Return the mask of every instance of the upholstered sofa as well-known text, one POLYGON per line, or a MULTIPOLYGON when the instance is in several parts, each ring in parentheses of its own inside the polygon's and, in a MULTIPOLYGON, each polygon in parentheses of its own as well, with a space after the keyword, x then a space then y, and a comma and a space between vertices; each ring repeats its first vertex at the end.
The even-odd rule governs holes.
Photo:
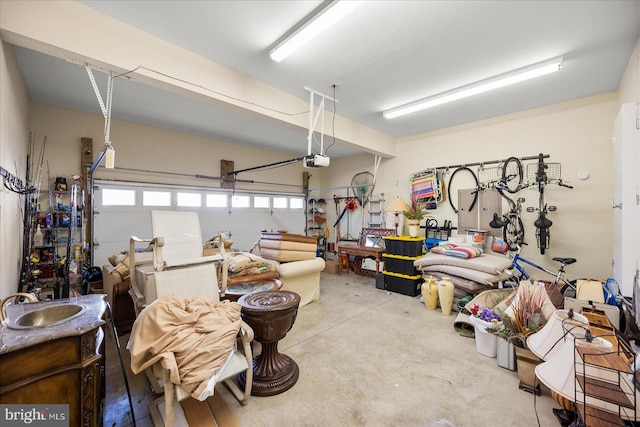
POLYGON ((297 293, 301 299, 299 307, 302 307, 320 298, 320 273, 324 270, 325 262, 323 258, 313 258, 315 259, 282 263, 277 266, 278 275, 283 284, 282 289, 297 293))
POLYGON ((103 287, 104 291, 107 295, 107 302, 110 304, 115 323, 119 334, 126 333, 130 331, 136 316, 133 302, 129 294, 130 285, 128 259, 126 253, 111 255, 109 263, 102 266, 102 273, 103 287))

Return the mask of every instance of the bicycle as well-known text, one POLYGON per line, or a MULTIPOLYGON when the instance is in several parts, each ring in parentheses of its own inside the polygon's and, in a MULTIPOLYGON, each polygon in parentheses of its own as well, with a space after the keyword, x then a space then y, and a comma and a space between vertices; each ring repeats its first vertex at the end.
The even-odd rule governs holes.
POLYGON ((523 166, 521 160, 515 157, 509 157, 504 162, 502 166, 502 179, 505 180, 505 185, 504 189, 513 195, 529 184, 523 183, 523 166))
POLYGON ((489 224, 491 228, 503 228, 503 238, 507 244, 508 251, 516 251, 518 246, 524 243, 525 232, 523 223, 521 219, 522 204, 526 199, 517 197, 516 201, 506 195, 505 190, 511 193, 518 191, 523 188, 522 177, 522 167, 520 162, 517 158, 511 157, 504 164, 502 168, 502 178, 495 184, 495 188, 502 197, 508 202, 509 208, 508 212, 499 217, 495 212, 492 220, 489 224), (516 186, 510 186, 509 183, 516 181, 516 186))
POLYGON ((548 206, 544 200, 544 190, 547 185, 552 183, 564 187, 572 189, 573 187, 562 182, 560 163, 544 163, 544 155, 540 152, 537 163, 528 165, 527 170, 527 176, 535 175, 535 182, 530 185, 537 186, 539 194, 539 204, 538 208, 528 207, 527 212, 539 211, 538 218, 533 222, 536 229, 536 238, 541 255, 544 255, 547 248, 549 248, 550 240, 550 228, 553 222, 547 218, 547 214, 556 210, 556 206, 548 206), (532 166, 536 174, 531 174, 532 166))
POLYGON ((560 268, 556 271, 548 269, 520 256, 522 246, 518 245, 515 253, 513 257, 511 266, 506 269, 507 273, 513 276, 506 280, 506 282, 512 282, 514 288, 521 280, 529 280, 531 276, 526 271, 521 263, 523 263, 554 277, 553 285, 557 287, 560 285, 559 289, 561 294, 568 297, 575 297, 576 287, 576 280, 567 280, 566 277, 565 267, 578 261, 574 258, 553 257, 552 260, 560 263, 560 268))

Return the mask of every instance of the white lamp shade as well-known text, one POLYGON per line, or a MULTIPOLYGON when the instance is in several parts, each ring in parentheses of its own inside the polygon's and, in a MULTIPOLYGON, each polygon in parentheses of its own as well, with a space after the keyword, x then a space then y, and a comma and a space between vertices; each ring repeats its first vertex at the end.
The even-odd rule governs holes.
MULTIPOLYGON (((618 383, 618 372, 608 369, 603 369, 593 365, 582 363, 581 357, 577 354, 576 347, 580 346, 605 351, 614 351, 611 343, 599 337, 594 337, 592 344, 581 339, 577 340, 569 333, 567 336, 573 339, 561 340, 559 349, 553 358, 538 365, 535 370, 537 378, 551 390, 561 396, 573 402, 584 403, 590 406, 616 413, 620 409, 617 405, 585 395, 580 387, 576 387, 576 366, 580 376, 584 375, 613 383, 618 383)), ((621 387, 631 390, 632 386, 627 379, 627 374, 621 374, 621 387)), ((634 410, 625 410, 632 412, 622 418, 635 418, 634 410)))
POLYGON ((574 339, 566 335, 572 334, 584 339, 586 330, 589 330, 589 323, 586 317, 578 313, 573 312, 573 318, 569 318, 569 310, 555 310, 552 314, 543 328, 527 338, 527 345, 534 354, 541 359, 547 361, 554 357, 560 348, 560 342, 574 339))
POLYGON ((407 210, 408 206, 401 197, 395 197, 392 202, 387 206, 386 211, 391 212, 403 212, 407 210))

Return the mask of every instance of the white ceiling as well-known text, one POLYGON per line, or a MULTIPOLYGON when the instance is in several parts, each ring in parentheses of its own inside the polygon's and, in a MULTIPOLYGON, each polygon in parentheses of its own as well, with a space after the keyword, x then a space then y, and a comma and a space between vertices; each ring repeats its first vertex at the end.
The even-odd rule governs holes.
MULTIPOLYGON (((305 86, 333 97, 331 85, 336 84, 337 113, 384 134, 398 138, 542 106, 617 90, 635 44, 640 36, 640 1, 368 1, 321 36, 280 63, 272 62, 267 54, 272 44, 318 6, 321 1, 103 1, 83 0, 84 4, 149 33, 307 101, 305 86), (383 119, 382 111, 400 104, 439 93, 558 56, 565 57, 561 72, 393 120, 383 119)), ((119 78, 114 85, 113 117, 213 138, 261 147, 298 156, 306 153, 306 132, 287 125, 251 117, 119 78)), ((32 100, 101 114, 84 67, 17 46, 16 53, 32 100)), ((351 155, 361 150, 340 141, 328 152, 331 157, 351 155)), ((325 126, 325 146, 332 142, 330 124, 325 126)))

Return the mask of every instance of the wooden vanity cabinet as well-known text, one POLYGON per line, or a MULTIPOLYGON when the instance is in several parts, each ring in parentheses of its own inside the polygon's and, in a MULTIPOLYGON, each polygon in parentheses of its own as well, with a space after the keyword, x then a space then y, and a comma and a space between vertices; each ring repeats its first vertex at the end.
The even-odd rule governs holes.
MULTIPOLYGON (((93 325, 49 339, 41 340, 32 345, 18 346, 10 351, 0 352, 0 404, 69 404, 69 426, 83 426, 87 427, 102 426, 105 389, 104 336, 103 326, 104 321, 94 319, 93 325)), ((13 331, 3 330, 4 335, 13 331)))

